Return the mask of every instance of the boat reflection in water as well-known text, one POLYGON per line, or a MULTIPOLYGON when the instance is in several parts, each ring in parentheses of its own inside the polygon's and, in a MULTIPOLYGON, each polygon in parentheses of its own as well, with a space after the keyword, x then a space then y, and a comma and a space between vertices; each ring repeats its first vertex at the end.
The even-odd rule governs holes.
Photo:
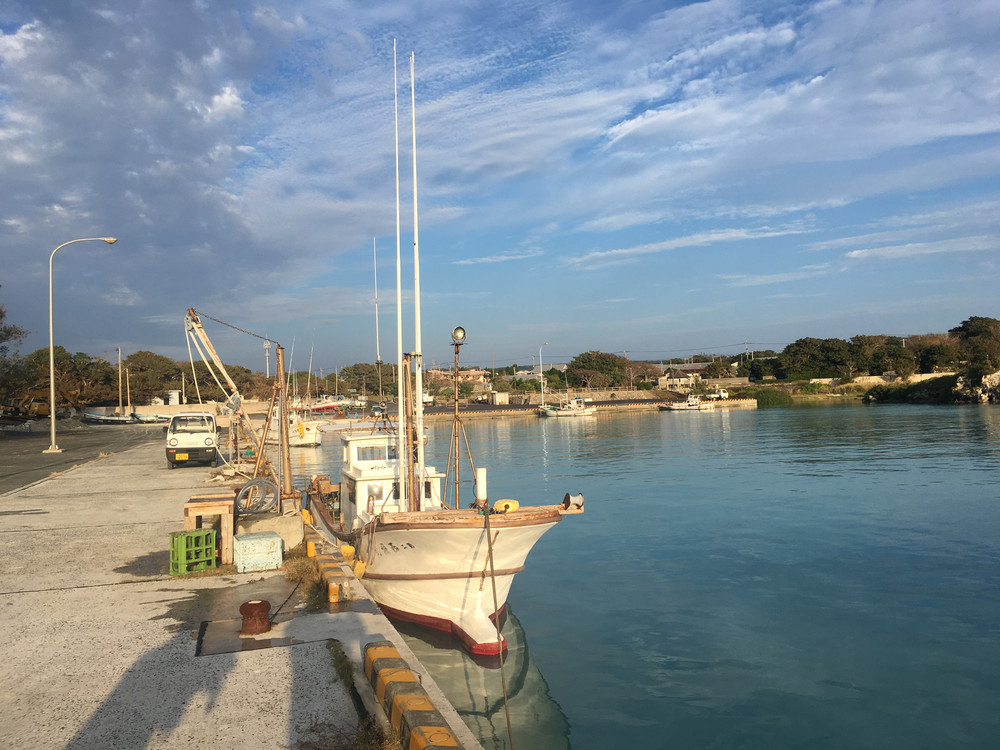
MULTIPOLYGON (((473 656, 449 634, 403 622, 394 622, 395 626, 419 660, 484 747, 489 749, 509 747, 499 656, 473 656)), ((548 685, 531 658, 523 629, 508 604, 505 609, 506 616, 501 631, 508 644, 504 666, 514 745, 517 750, 557 750, 569 748, 569 723, 560 706, 550 695, 548 685)))

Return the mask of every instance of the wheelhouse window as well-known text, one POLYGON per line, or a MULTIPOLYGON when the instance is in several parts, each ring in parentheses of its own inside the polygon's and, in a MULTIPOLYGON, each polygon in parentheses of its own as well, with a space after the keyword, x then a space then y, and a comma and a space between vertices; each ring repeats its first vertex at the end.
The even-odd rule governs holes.
POLYGON ((395 460, 397 457, 396 447, 392 445, 385 446, 357 446, 357 460, 362 461, 374 461, 395 460))

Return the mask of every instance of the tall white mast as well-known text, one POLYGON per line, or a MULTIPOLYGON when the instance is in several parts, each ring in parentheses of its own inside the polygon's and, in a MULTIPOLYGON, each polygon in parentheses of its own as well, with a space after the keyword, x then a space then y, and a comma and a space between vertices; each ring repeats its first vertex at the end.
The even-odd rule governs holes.
POLYGON ((401 253, 400 220, 398 123, 398 92, 396 50, 396 42, 394 38, 394 102, 395 148, 396 200, 396 311, 397 333, 397 359, 398 367, 397 388, 398 392, 397 401, 398 408, 397 423, 397 447, 399 498, 399 506, 403 508, 407 507, 407 491, 404 480, 407 451, 405 439, 406 432, 405 389, 402 381, 405 376, 403 370, 402 315, 401 253))
POLYGON ((373 257, 374 279, 374 294, 376 341, 376 366, 378 378, 378 390, 380 404, 384 399, 382 367, 383 364, 380 353, 380 338, 378 308, 377 256, 376 245, 376 238, 373 236, 373 257))
POLYGON ((423 396, 421 322, 419 244, 418 235, 417 188, 417 168, 416 145, 414 53, 411 52, 410 61, 411 91, 412 154, 413 166, 413 224, 414 240, 413 244, 414 266, 414 299, 415 349, 413 356, 415 363, 415 429, 417 444, 417 488, 413 490, 416 494, 415 499, 419 503, 422 496, 425 457, 424 452, 423 425, 423 396))
POLYGON ((381 365, 379 332, 378 317, 378 296, 377 265, 376 241, 373 236, 373 255, 374 277, 374 294, 376 341, 376 364, 381 365))

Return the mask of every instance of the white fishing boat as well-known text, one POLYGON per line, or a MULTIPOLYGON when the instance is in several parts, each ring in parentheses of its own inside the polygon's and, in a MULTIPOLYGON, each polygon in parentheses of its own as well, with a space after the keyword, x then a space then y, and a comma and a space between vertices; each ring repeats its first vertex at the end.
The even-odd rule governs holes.
POLYGON ((506 640, 498 638, 494 619, 503 610, 515 574, 524 569, 527 554, 542 535, 569 514, 583 513, 583 496, 565 496, 562 504, 528 507, 503 498, 490 507, 486 500, 485 469, 476 469, 477 503, 469 508, 447 508, 442 498, 443 473, 425 465, 419 492, 410 502, 400 497, 400 487, 405 485, 406 462, 399 462, 396 430, 389 428, 340 433, 343 446, 340 492, 340 521, 334 520, 318 497, 318 483, 314 483, 312 506, 317 508, 319 517, 340 537, 353 542, 360 565, 355 569, 365 587, 388 616, 454 633, 473 654, 495 655, 506 649, 506 640))
MULTIPOLYGON (((289 448, 314 447, 322 444, 323 427, 329 424, 326 420, 315 420, 303 419, 294 413, 289 417, 288 440, 289 448)), ((279 441, 280 431, 276 430, 269 430, 264 442, 269 445, 276 445, 279 441)))
MULTIPOLYGON (((566 495, 561 504, 521 508, 515 500, 502 499, 491 505, 487 497, 486 468, 475 468, 475 502, 463 509, 459 491, 458 435, 455 431, 448 463, 454 489, 451 506, 446 502, 445 474, 425 464, 423 417, 419 274, 416 204, 414 197, 414 310, 415 348, 404 357, 402 339, 399 221, 397 225, 397 353, 400 390, 395 425, 385 415, 379 424, 339 432, 343 447, 339 501, 329 513, 333 489, 326 477, 315 478, 309 491, 310 506, 331 532, 352 543, 356 551, 355 574, 387 615, 454 633, 474 654, 498 655, 508 647, 497 621, 505 606, 514 575, 524 569, 525 560, 534 543, 566 515, 583 513, 583 497, 566 495)), ((460 427, 457 404, 459 347, 464 343, 465 331, 460 327, 451 332, 455 353, 455 429, 460 427)), ((411 55, 411 88, 413 79, 413 59, 411 55)), ((416 179, 414 147, 414 185, 416 179)))
POLYGON ((85 412, 81 418, 83 422, 91 424, 118 425, 137 423, 131 415, 113 415, 91 412, 85 412))
POLYGON ((660 410, 677 411, 700 411, 713 409, 715 405, 712 401, 704 401, 700 396, 694 395, 689 395, 685 401, 672 402, 664 405, 660 405, 660 410))
POLYGON ((538 411, 540 416, 547 417, 559 417, 557 418, 589 416, 595 414, 597 410, 595 406, 589 404, 580 397, 573 397, 575 398, 564 399, 558 404, 541 405, 538 411))

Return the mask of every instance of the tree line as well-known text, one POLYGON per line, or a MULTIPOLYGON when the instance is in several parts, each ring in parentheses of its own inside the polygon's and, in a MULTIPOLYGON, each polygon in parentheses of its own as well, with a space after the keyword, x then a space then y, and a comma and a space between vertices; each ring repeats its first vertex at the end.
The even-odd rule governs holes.
MULTIPOLYGON (((1000 319, 973 316, 943 334, 931 334, 903 337, 884 335, 858 335, 848 339, 801 338, 778 352, 767 350, 733 356, 703 354, 684 361, 705 361, 704 376, 712 378, 732 376, 789 381, 830 377, 848 383, 859 375, 892 373, 904 378, 914 374, 947 370, 960 372, 975 387, 985 375, 1000 370, 1000 319)), ((149 351, 134 352, 123 359, 120 385, 118 364, 80 352, 72 354, 58 345, 54 350, 57 406, 117 405, 120 391, 134 405, 143 405, 174 390, 183 391, 189 401, 226 399, 204 363, 179 362, 149 351)), ((544 374, 546 389, 583 388, 654 388, 663 368, 683 361, 674 359, 661 364, 598 351, 589 351, 574 356, 564 372, 550 367, 544 374)), ((22 357, 10 348, 29 333, 21 327, 5 323, 6 309, 0 304, 0 402, 7 405, 32 398, 46 399, 48 391, 49 353, 47 347, 22 357)), ((288 375, 292 393, 365 395, 370 399, 394 399, 398 388, 395 366, 357 363, 320 378, 302 370, 288 375)), ((268 400, 273 390, 273 379, 240 365, 225 365, 243 398, 268 400)), ((537 378, 516 378, 517 364, 491 372, 491 388, 501 391, 538 391, 542 386, 537 378)), ((430 395, 450 396, 454 384, 449 380, 427 380, 426 389, 430 395)), ((459 395, 470 396, 473 385, 462 382, 459 395)))

